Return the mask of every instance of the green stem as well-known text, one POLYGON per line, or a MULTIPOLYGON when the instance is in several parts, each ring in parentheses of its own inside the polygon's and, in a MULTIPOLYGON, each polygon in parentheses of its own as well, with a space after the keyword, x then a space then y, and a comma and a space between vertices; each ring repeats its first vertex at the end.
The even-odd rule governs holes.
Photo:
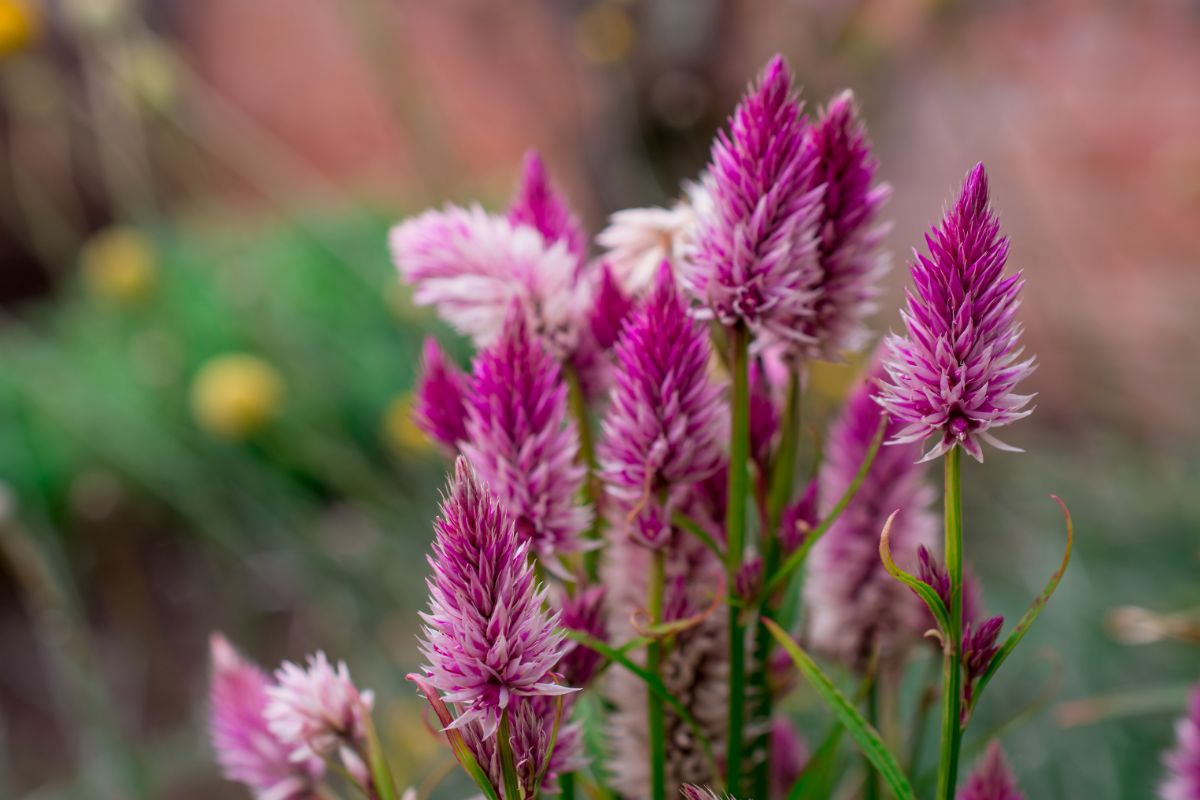
POLYGON ((962 548, 963 531, 961 505, 960 460, 961 450, 957 445, 945 455, 945 560, 951 586, 951 606, 950 610, 951 630, 947 631, 943 667, 943 705, 937 799, 942 800, 953 800, 956 788, 959 752, 961 744, 961 714, 962 676, 961 663, 963 553, 962 548))
MULTIPOLYGON (((730 367, 732 375, 731 432, 726 530, 728 543, 727 554, 728 586, 732 588, 742 564, 745 541, 747 485, 749 391, 748 384, 748 354, 749 334, 744 325, 739 325, 731 331, 732 358, 730 367)), ((745 686, 745 637, 738 607, 731 604, 729 610, 729 635, 730 669, 728 726, 726 743, 727 791, 734 797, 741 796, 745 686)))
MULTIPOLYGON (((592 507, 592 522, 586 534, 589 539, 598 540, 600 536, 601 515, 600 502, 600 494, 597 481, 597 462, 590 415, 586 399, 578 372, 571 364, 565 364, 564 373, 568 387, 568 397, 570 410, 576 422, 579 440, 579 458, 586 467, 586 475, 584 487, 585 498, 592 507)), ((599 550, 594 548, 585 553, 584 559, 586 576, 590 582, 595 582, 598 576, 599 550)))
MULTIPOLYGON (((666 753, 664 704, 661 697, 648 690, 647 694, 650 747, 651 800, 666 800, 666 780, 665 775, 666 753)), ((662 549, 653 552, 649 590, 649 613, 651 625, 662 622, 665 584, 665 558, 662 549)), ((647 669, 655 676, 661 678, 664 645, 662 639, 656 638, 647 646, 647 669)))
POLYGON ((802 397, 798 370, 793 369, 790 373, 785 411, 781 429, 779 448, 772 465, 768 511, 769 528, 775 531, 784 508, 792 496, 797 458, 799 447, 802 397))
POLYGON ((559 780, 560 790, 560 800, 575 800, 576 794, 576 772, 569 772, 562 775, 559 780))
POLYGON ((502 712, 497 735, 504 787, 504 800, 521 800, 521 796, 512 747, 508 711, 506 710, 502 712))

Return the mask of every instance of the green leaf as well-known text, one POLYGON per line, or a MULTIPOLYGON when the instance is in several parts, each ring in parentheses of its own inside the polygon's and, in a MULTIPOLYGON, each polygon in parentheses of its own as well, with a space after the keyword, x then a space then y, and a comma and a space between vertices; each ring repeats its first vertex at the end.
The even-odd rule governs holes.
POLYGON ((821 745, 812 755, 799 778, 789 791, 788 800, 823 800, 833 795, 834 770, 838 748, 845 729, 841 724, 835 724, 825 738, 821 745))
POLYGON ((666 687, 660 678, 656 675, 633 662, 621 651, 596 638, 582 632, 567 629, 563 632, 570 639, 598 653, 613 662, 623 667, 641 679, 647 687, 669 705, 680 718, 689 726, 696 737, 711 768, 713 775, 719 775, 720 771, 712 749, 710 741, 692 714, 666 687))
POLYGON ((1063 558, 1058 569, 1053 573, 1041 594, 1036 598, 1009 635, 977 682, 968 712, 976 705, 985 688, 1001 665, 1014 650, 1055 591, 1069 563, 1073 546, 1073 522, 1067 506, 1058 496, 1052 494, 1051 498, 1059 505, 1063 513, 1066 527, 1067 541, 1063 558))
POLYGON ((416 684, 425 696, 443 726, 443 730, 456 758, 467 773, 472 778, 488 800, 500 800, 499 794, 487 775, 470 750, 459 731, 447 728, 454 720, 444 702, 433 687, 426 681, 424 677, 411 672, 405 678, 416 684))
POLYGON ((888 750, 878 733, 789 635, 772 620, 764 618, 762 622, 791 657, 796 666, 831 709, 853 739, 857 742, 867 759, 878 772, 897 800, 917 800, 912 787, 896 759, 888 750))
POLYGON ((943 637, 950 628, 949 612, 941 598, 932 586, 898 567, 893 560, 890 549, 890 531, 899 509, 890 515, 886 522, 880 537, 879 552, 886 571, 894 578, 913 589, 924 602, 936 620, 943 637))

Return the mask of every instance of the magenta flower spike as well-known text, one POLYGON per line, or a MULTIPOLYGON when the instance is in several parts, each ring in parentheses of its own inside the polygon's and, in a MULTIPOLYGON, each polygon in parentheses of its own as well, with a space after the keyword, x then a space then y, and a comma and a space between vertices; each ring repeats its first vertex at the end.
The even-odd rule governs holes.
POLYGON ((276 683, 267 689, 269 701, 264 715, 274 736, 291 748, 291 759, 298 761, 329 757, 347 747, 355 751, 366 745, 367 719, 373 705, 373 692, 359 690, 352 681, 345 663, 331 664, 322 651, 308 657, 306 668, 290 662, 284 662, 275 674, 276 683))
POLYGON ((478 720, 485 738, 494 735, 502 713, 521 697, 564 695, 574 690, 556 683, 550 672, 565 654, 563 635, 557 628, 559 615, 545 611, 546 589, 538 587, 528 555, 529 543, 521 540, 498 498, 481 482, 464 458, 459 458, 435 528, 428 612, 421 615, 425 625, 420 648, 428 664, 422 668, 430 684, 442 693, 444 702, 458 706, 459 716, 448 728, 459 728, 478 720))
POLYGON ((227 779, 247 785, 259 800, 309 800, 324 770, 324 764, 318 759, 309 758, 298 761, 291 759, 292 748, 270 730, 265 715, 271 681, 262 670, 242 657, 221 634, 212 634, 210 645, 213 670, 210 689, 210 734, 217 761, 227 779))
MULTIPOLYGON (((562 628, 583 633, 603 641, 608 642, 605 600, 606 590, 602 584, 578 591, 572 597, 563 593, 559 603, 562 628)), ((588 683, 595 674, 601 663, 601 655, 588 647, 569 642, 565 653, 554 669, 569 686, 582 687, 588 683)))
POLYGON ((809 140, 809 126, 784 59, 778 55, 771 60, 733 114, 728 132, 720 131, 713 146, 707 184, 712 206, 701 216, 689 264, 683 275, 689 289, 723 325, 746 324, 757 333, 767 333, 798 348, 813 341, 802 324, 814 314, 815 293, 812 288, 821 275, 817 249, 822 187, 812 188, 817 161, 809 140))
POLYGON ((469 378, 464 372, 446 358, 435 338, 429 336, 424 343, 422 362, 415 391, 412 411, 414 422, 429 438, 450 452, 456 452, 460 442, 466 438, 466 398, 469 378))
POLYGON ((878 222, 879 211, 891 193, 887 184, 872 185, 878 167, 852 93, 845 90, 825 108, 811 130, 817 167, 811 184, 824 187, 818 229, 818 257, 820 268, 814 314, 802 321, 803 332, 810 341, 806 356, 835 360, 844 353, 860 351, 870 336, 864 320, 876 310, 879 281, 889 266, 879 247, 888 227, 878 222))
POLYGON ((706 331, 689 316, 678 291, 669 263, 663 262, 653 291, 630 316, 615 347, 617 363, 610 406, 602 426, 603 434, 599 449, 601 467, 610 495, 621 512, 645 506, 663 492, 674 495, 667 502, 678 500, 688 485, 711 475, 722 463, 722 447, 727 421, 721 402, 720 388, 708 377, 709 343, 706 331))
POLYGON ((542 159, 536 151, 531 150, 526 153, 523 161, 521 178, 514 198, 507 212, 507 219, 514 224, 527 226, 538 232, 547 244, 564 243, 571 254, 577 258, 577 266, 585 264, 586 252, 586 236, 578 218, 571 210, 564 198, 551 185, 542 159))
POLYGON ((549 344, 560 358, 574 350, 590 304, 589 285, 576 279, 577 258, 565 241, 548 242, 539 230, 478 209, 449 206, 441 211, 432 210, 399 224, 389 233, 392 257, 403 278, 414 286, 415 303, 435 306, 444 319, 483 348, 495 341, 514 302, 521 307, 532 330, 549 344))
POLYGON ((1168 771, 1168 777, 1159 789, 1159 797, 1163 800, 1200 800, 1200 686, 1191 695, 1189 712, 1176 724, 1176 747, 1166 755, 1164 761, 1168 771))
POLYGON ((598 276, 594 304, 590 318, 591 331, 596 345, 602 350, 609 350, 616 343, 622 327, 633 307, 633 300, 626 295, 617 281, 608 263, 602 263, 598 276))
MULTIPOLYGON (((814 647, 856 668, 864 668, 877 647, 884 663, 893 663, 929 626, 924 605, 908 588, 889 577, 879 557, 880 532, 892 511, 901 510, 892 526, 892 551, 898 563, 911 570, 917 567, 919 546, 932 546, 938 538, 937 520, 929 509, 936 495, 924 480, 925 469, 916 463, 920 449, 913 445, 880 449, 865 479, 850 504, 814 546, 807 563, 805 591, 811 641, 814 647)), ((876 366, 852 395, 828 437, 825 460, 819 474, 819 506, 826 514, 842 496, 862 464, 885 413, 877 403, 878 378, 882 371, 876 366)), ((900 424, 891 419, 886 430, 894 435, 900 424)))
POLYGON ((929 255, 917 254, 911 270, 915 287, 907 292, 907 310, 902 312, 906 334, 886 337, 886 367, 889 377, 879 400, 902 426, 887 443, 902 444, 938 437, 924 459, 932 459, 959 445, 976 460, 982 461, 981 440, 1005 450, 1016 450, 993 437, 990 431, 1026 416, 1033 410, 1026 407, 1034 395, 1016 394, 1016 385, 1034 370, 1034 358, 1021 360, 1020 326, 1015 320, 1023 281, 1020 272, 1004 276, 1009 241, 1000 235, 999 221, 990 208, 987 176, 981 163, 969 173, 956 203, 926 238, 929 255))
POLYGON ((560 365, 537 339, 530 335, 524 315, 514 308, 498 341, 476 357, 466 423, 467 435, 461 449, 513 521, 520 537, 527 541, 547 569, 560 570, 557 556, 583 549, 584 542, 580 534, 590 525, 590 509, 576 502, 585 478, 585 467, 577 461, 578 435, 568 411, 567 390, 560 365))
POLYGON ((1017 787, 1016 781, 998 743, 993 740, 985 754, 977 763, 965 783, 956 795, 956 800, 1024 800, 1024 796, 1017 787))

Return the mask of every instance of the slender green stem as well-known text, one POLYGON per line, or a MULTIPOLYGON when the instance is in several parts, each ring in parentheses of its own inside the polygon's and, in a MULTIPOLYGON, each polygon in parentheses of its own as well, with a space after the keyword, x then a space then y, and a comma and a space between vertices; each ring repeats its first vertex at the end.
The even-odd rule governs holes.
MULTIPOLYGON (((748 354, 749 334, 744 325, 739 325, 731 331, 732 356, 730 366, 732 375, 731 432, 727 512, 726 520, 728 585, 732 587, 742 564, 745 541, 747 486, 748 480, 747 466, 749 445, 748 425, 749 403, 748 374, 748 354)), ((726 754, 728 792, 735 797, 741 796, 745 687, 745 637, 738 607, 731 604, 729 610, 730 658, 729 709, 726 754)))
POLYGON ((945 560, 951 586, 951 606, 950 610, 951 630, 947 631, 943 667, 943 695, 941 737, 937 800, 953 800, 957 781, 958 760, 961 743, 961 716, 962 676, 961 663, 963 554, 962 549, 963 530, 961 504, 960 461, 961 449, 956 446, 944 456, 945 478, 945 560))
MULTIPOLYGON (((579 459, 587 467, 584 489, 585 498, 590 504, 593 510, 591 526, 586 534, 589 539, 595 540, 599 539, 601 522, 600 495, 597 479, 597 462, 590 415, 587 402, 577 370, 572 365, 568 364, 563 367, 568 387, 568 397, 570 410, 575 420, 579 439, 579 459)), ((599 549, 590 549, 584 556, 585 572, 589 581, 594 582, 598 577, 599 549)))
POLYGON ((560 800, 575 800, 576 794, 576 772, 569 772, 562 775, 559 780, 560 790, 560 800))
POLYGON ((769 529, 775 530, 784 508, 792 496, 800 435, 802 397, 798 370, 792 370, 789 379, 786 404, 781 430, 779 447, 772 465, 768 512, 769 529))
MULTIPOLYGON (((664 704, 661 697, 648 690, 647 695, 650 748, 651 800, 666 800, 666 782, 665 773, 666 753, 664 704)), ((651 625, 662 622, 665 582, 665 558, 662 549, 653 552, 650 579, 648 609, 651 625)), ((647 670, 661 679, 664 644, 662 639, 655 639, 647 646, 647 670)))
POLYGON ((497 734, 504 789, 504 800, 521 800, 521 796, 511 741, 511 734, 507 709, 502 712, 497 734))
MULTIPOLYGON (((866 703, 867 719, 870 724, 877 729, 879 728, 879 681, 877 673, 869 684, 866 703)), ((878 774, 871 764, 869 760, 864 757, 864 768, 866 776, 864 790, 864 800, 880 800, 880 783, 878 774)))

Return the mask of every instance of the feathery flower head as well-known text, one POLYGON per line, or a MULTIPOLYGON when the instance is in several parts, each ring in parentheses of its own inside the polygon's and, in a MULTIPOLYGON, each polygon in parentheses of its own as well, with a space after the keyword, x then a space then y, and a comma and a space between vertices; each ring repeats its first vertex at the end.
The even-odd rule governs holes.
POLYGON ((393 259, 404 279, 415 286, 414 302, 435 306, 444 319, 484 348, 499 336, 505 319, 515 300, 524 312, 531 330, 547 341, 559 356, 574 349, 582 320, 586 319, 588 286, 576 279, 576 258, 565 241, 548 242, 538 230, 500 216, 488 214, 475 205, 465 209, 448 205, 443 211, 431 210, 393 227, 389 237, 393 259))
POLYGON ((431 336, 425 340, 422 360, 412 407, 413 418, 418 428, 430 438, 451 452, 456 450, 459 443, 466 438, 466 400, 468 377, 464 372, 446 358, 435 338, 431 336))
POLYGON ((1024 800, 1024 796, 1017 787, 1016 781, 998 743, 993 740, 984 756, 977 763, 963 786, 956 795, 956 800, 1024 800))
POLYGON ((575 501, 585 479, 585 467, 577 462, 578 436, 567 410, 567 392, 560 365, 529 331, 525 316, 514 307, 498 340, 475 359, 466 423, 467 436, 460 449, 500 500, 522 539, 530 541, 535 552, 549 570, 557 567, 556 555, 581 549, 584 544, 580 534, 590 523, 590 510, 575 501))
POLYGON ((324 768, 319 759, 292 760, 290 747, 272 733, 265 718, 270 680, 261 669, 243 659, 221 634, 213 634, 210 641, 212 672, 210 691, 210 737, 217 759, 225 778, 247 785, 260 800, 308 800, 324 768))
POLYGON ((1160 800, 1200 800, 1200 686, 1192 692, 1189 711, 1185 717, 1179 720, 1176 726, 1176 748, 1166 755, 1164 761, 1169 773, 1168 777, 1159 790, 1160 800))
POLYGON ((269 700, 265 713, 271 732, 292 749, 291 758, 296 761, 330 756, 346 745, 353 747, 364 743, 366 734, 366 718, 373 706, 373 693, 369 691, 360 692, 351 679, 345 663, 331 664, 322 651, 308 657, 307 668, 285 661, 275 673, 276 684, 267 689, 269 700))
POLYGON ((516 194, 507 212, 507 219, 515 225, 525 225, 537 231, 549 245, 562 241, 582 265, 586 252, 586 237, 578 218, 571 210, 567 202, 551 185, 542 159, 536 151, 530 150, 525 155, 522 166, 522 173, 516 194))
POLYGON ((708 170, 712 209, 702 215, 684 278, 690 290, 708 307, 708 313, 727 326, 743 321, 758 333, 765 332, 798 346, 811 342, 800 323, 813 315, 815 295, 811 288, 818 278, 817 235, 822 189, 811 187, 816 161, 809 140, 808 122, 794 89, 792 76, 781 55, 772 59, 733 114, 728 132, 718 132, 708 170))
POLYGON ((1010 424, 1032 412, 1025 408, 1034 395, 1015 394, 1016 385, 1034 370, 1033 357, 1021 361, 1020 326, 1015 320, 1023 280, 1020 272, 1004 276, 1009 241, 1000 235, 999 220, 989 207, 988 179, 981 163, 969 173, 956 204, 948 210, 940 226, 925 236, 930 255, 917 254, 911 270, 915 288, 907 291, 907 309, 901 313, 907 333, 887 336, 885 363, 889 377, 879 401, 904 426, 890 438, 889 444, 920 442, 932 436, 940 437, 923 459, 938 457, 957 445, 982 462, 980 439, 1006 451, 1015 449, 994 438, 989 430, 1010 424))
POLYGON ((604 421, 599 460, 610 492, 621 508, 628 509, 644 503, 663 490, 676 490, 710 475, 721 465, 724 417, 719 389, 708 376, 709 340, 702 326, 689 316, 677 289, 669 263, 663 262, 653 291, 629 317, 615 346, 617 364, 610 407, 604 421))
POLYGON ((459 458, 435 528, 434 552, 429 561, 434 574, 427 582, 430 593, 429 611, 421 615, 425 623, 421 650, 428 663, 423 669, 431 685, 441 692, 446 703, 458 705, 462 712, 450 727, 458 728, 478 720, 485 738, 493 735, 503 712, 519 697, 563 694, 573 691, 554 682, 550 671, 565 653, 562 633, 556 630, 559 617, 544 610, 546 590, 536 585, 533 567, 528 558, 528 543, 519 540, 514 524, 504 512, 497 497, 480 481, 464 458, 459 458))
MULTIPOLYGON (((912 592, 887 574, 879 557, 880 532, 891 512, 901 509, 892 526, 892 550, 898 563, 915 568, 920 544, 933 544, 937 537, 936 520, 929 509, 935 495, 924 479, 925 468, 915 463, 920 449, 911 445, 901 448, 881 448, 853 500, 814 547, 809 559, 804 598, 810 610, 810 633, 813 646, 855 667, 864 667, 876 646, 885 661, 896 657, 927 628, 926 608, 912 592)), ((819 506, 827 512, 842 496, 861 466, 885 414, 876 402, 880 369, 876 365, 853 394, 828 436, 825 459, 819 474, 819 506)), ((889 419, 887 431, 894 434, 900 425, 889 419)))
POLYGON ((891 193, 887 184, 871 186, 878 167, 852 93, 845 90, 822 111, 812 130, 811 142, 816 154, 817 168, 811 184, 824 186, 818 230, 818 255, 820 268, 814 314, 802 322, 803 330, 812 343, 807 350, 809 356, 830 359, 839 357, 843 352, 860 350, 869 335, 863 320, 875 310, 879 279, 887 269, 887 262, 878 249, 887 227, 877 223, 878 212, 891 193))

